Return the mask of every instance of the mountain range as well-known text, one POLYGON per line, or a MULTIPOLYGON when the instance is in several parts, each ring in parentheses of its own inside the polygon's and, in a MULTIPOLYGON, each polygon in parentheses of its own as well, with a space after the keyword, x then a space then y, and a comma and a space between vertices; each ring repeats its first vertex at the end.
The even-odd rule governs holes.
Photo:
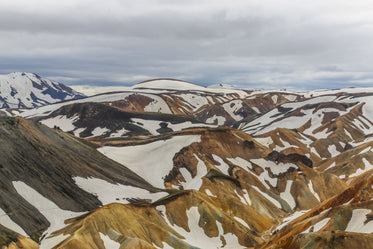
POLYGON ((4 248, 95 248, 99 249, 158 248, 192 249, 208 248, 369 248, 373 240, 373 88, 357 88, 303 92, 281 91, 256 91, 201 87, 188 82, 171 79, 156 79, 137 84, 125 91, 108 93, 54 103, 45 103, 33 108, 4 108, 0 123, 0 244, 4 248))

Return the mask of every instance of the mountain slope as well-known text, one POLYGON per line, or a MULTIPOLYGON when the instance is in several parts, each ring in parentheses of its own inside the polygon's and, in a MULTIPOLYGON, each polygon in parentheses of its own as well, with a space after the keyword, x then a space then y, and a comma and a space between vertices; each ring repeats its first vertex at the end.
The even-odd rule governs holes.
POLYGON ((34 121, 17 118, 0 118, 0 148, 4 154, 0 161, 0 222, 11 239, 21 241, 28 236, 41 242, 40 248, 62 248, 66 249, 87 248, 184 248, 188 249, 207 248, 342 248, 346 246, 366 248, 372 243, 373 157, 373 110, 372 91, 360 89, 306 93, 276 92, 255 92, 220 89, 203 89, 186 82, 162 79, 142 83, 128 91, 98 95, 88 98, 58 103, 26 111, 20 114, 34 121), (232 125, 241 129, 205 124, 210 121, 232 125), (87 139, 77 138, 62 131, 68 131, 87 139))
MULTIPOLYGON (((160 191, 125 167, 108 159, 99 153, 90 145, 84 141, 80 141, 72 136, 58 130, 53 130, 43 125, 19 118, 0 118, 0 149, 2 153, 0 160, 0 210, 5 217, 9 217, 7 224, 17 224, 20 231, 24 231, 26 235, 39 237, 48 226, 50 232, 60 227, 64 219, 79 215, 83 212, 97 208, 102 205, 105 200, 100 199, 95 195, 87 192, 80 188, 76 182, 77 178, 85 179, 93 177, 110 188, 116 183, 118 188, 131 190, 133 194, 125 197, 137 197, 141 192, 150 197, 149 191, 154 192, 160 191)), ((106 201, 113 202, 122 194, 118 193, 107 195, 106 201)), ((123 199, 124 204, 129 202, 123 199)))
POLYGON ((373 240, 373 229, 372 216, 373 204, 372 199, 373 195, 372 182, 372 174, 370 173, 369 177, 360 180, 339 194, 318 205, 309 211, 300 215, 292 217, 274 231, 272 237, 258 248, 340 248, 370 248, 373 240))
MULTIPOLYGON (((74 113, 67 113, 65 107, 64 111, 57 111, 64 106, 85 103, 101 103, 125 112, 142 113, 157 113, 177 115, 198 120, 203 123, 215 125, 232 125, 237 122, 247 118, 270 111, 277 106, 292 101, 299 101, 304 98, 297 94, 285 92, 257 93, 251 93, 250 91, 227 89, 213 89, 205 88, 189 83, 176 80, 164 80, 160 79, 137 84, 129 91, 102 94, 82 99, 64 102, 24 111, 18 115, 27 118, 33 118, 44 119, 53 112, 63 112, 64 119, 74 116, 74 113)), ((47 126, 54 127, 58 123, 48 122, 47 126)))
POLYGON ((17 233, 5 227, 0 224, 0 246, 2 246, 2 249, 37 249, 40 247, 39 246, 36 242, 31 239, 17 233))
POLYGON ((85 97, 85 96, 62 84, 57 82, 42 78, 36 74, 15 72, 7 75, 0 75, 0 108, 31 108, 61 101, 66 100, 85 97))
POLYGON ((89 103, 80 103, 63 106, 46 117, 33 118, 50 127, 58 127, 67 132, 72 132, 75 136, 84 137, 108 137, 112 138, 123 137, 132 137, 154 135, 158 135, 162 133, 176 131, 189 128, 198 127, 209 127, 214 126, 205 124, 197 120, 183 116, 159 113, 143 113, 127 112, 108 104, 88 102, 89 103))

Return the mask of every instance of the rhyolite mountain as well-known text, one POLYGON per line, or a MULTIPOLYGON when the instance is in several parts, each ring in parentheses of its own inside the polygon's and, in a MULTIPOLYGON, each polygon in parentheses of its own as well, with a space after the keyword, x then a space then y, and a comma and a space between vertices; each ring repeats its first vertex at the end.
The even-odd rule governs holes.
POLYGON ((31 108, 61 101, 66 100, 85 97, 84 95, 61 83, 43 78, 33 73, 15 72, 7 75, 0 75, 0 108, 31 108))
MULTIPOLYGON (((123 92, 110 93, 48 105, 28 110, 19 110, 22 117, 4 117, 0 119, 0 148, 2 152, 0 159, 0 245, 4 248, 95 248, 99 249, 160 248, 190 249, 203 248, 370 248, 373 236, 373 88, 363 88, 305 92, 273 91, 251 91, 203 88, 184 81, 168 79, 159 79, 140 83, 123 92)), ((8 115, 19 113, 9 110, 8 115)))
POLYGON ((58 103, 24 111, 20 115, 26 118, 33 118, 50 127, 58 126, 64 131, 73 133, 77 136, 86 137, 98 136, 113 137, 125 137, 149 134, 156 135, 166 130, 175 131, 190 127, 227 125, 232 126, 238 122, 265 113, 282 104, 302 100, 303 96, 295 93, 287 92, 255 92, 244 90, 207 88, 183 81, 171 79, 157 79, 138 83, 126 91, 102 94, 86 98, 58 103), (106 118, 102 122, 103 116, 112 115, 106 118), (142 113, 136 115, 127 113, 142 113))

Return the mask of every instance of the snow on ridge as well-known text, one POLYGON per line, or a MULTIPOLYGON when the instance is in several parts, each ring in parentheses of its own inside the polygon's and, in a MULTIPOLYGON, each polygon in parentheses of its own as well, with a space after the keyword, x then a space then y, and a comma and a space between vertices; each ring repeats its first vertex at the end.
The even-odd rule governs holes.
POLYGON ((178 123, 173 124, 172 122, 168 122, 159 120, 149 120, 138 118, 131 118, 131 121, 136 124, 147 130, 153 135, 158 135, 161 133, 157 131, 161 128, 161 124, 167 124, 167 128, 169 128, 173 130, 173 131, 177 131, 189 128, 198 127, 214 127, 216 126, 202 123, 193 123, 190 121, 186 121, 178 123))
POLYGON ((141 82, 137 84, 132 87, 133 90, 143 90, 147 91, 151 90, 162 91, 168 90, 179 91, 192 91, 207 92, 219 94, 238 94, 242 98, 246 97, 249 95, 246 91, 242 89, 222 88, 213 88, 200 86, 192 83, 181 80, 175 79, 156 79, 152 80, 141 82))
POLYGON ((59 127, 62 130, 66 132, 67 132, 71 131, 75 129, 74 123, 79 120, 79 116, 75 115, 69 118, 68 117, 63 115, 60 115, 55 117, 43 120, 41 120, 41 123, 51 128, 52 128, 55 126, 59 127))
POLYGON ((353 87, 349 88, 345 88, 329 90, 330 89, 323 89, 313 90, 306 92, 305 96, 307 97, 311 97, 311 95, 315 97, 317 96, 333 94, 340 93, 344 92, 352 94, 355 93, 373 93, 373 87, 353 87))
POLYGON ((90 177, 86 178, 80 177, 72 177, 77 186, 85 191, 95 195, 101 201, 103 205, 105 205, 116 202, 126 204, 130 203, 127 199, 134 198, 148 199, 152 201, 155 201, 169 194, 165 192, 152 193, 144 189, 128 185, 110 183, 104 180, 98 178, 90 177))
MULTIPOLYGON (((106 102, 116 101, 124 99, 130 95, 136 93, 136 91, 125 91, 127 92, 110 93, 102 94, 89 97, 80 99, 76 99, 63 102, 56 103, 49 105, 36 108, 28 110, 26 110, 19 115, 26 118, 30 118, 38 116, 47 116, 54 111, 64 106, 74 104, 93 102, 95 103, 106 102)), ((158 102, 163 101, 162 98, 154 94, 148 93, 142 93, 142 92, 138 94, 146 96, 155 100, 158 102)), ((169 108, 164 110, 165 113, 170 113, 169 108)))
POLYGON ((133 89, 145 88, 166 90, 164 89, 173 90, 197 90, 204 91, 207 89, 204 87, 200 86, 184 81, 173 79, 156 79, 152 80, 141 82, 133 86, 133 89))

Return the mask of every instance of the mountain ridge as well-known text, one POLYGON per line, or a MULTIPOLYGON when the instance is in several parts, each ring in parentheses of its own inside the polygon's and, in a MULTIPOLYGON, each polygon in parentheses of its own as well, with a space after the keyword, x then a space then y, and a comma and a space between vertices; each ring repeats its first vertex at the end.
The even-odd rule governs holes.
POLYGON ((5 246, 31 242, 26 239, 34 238, 40 245, 40 249, 63 249, 92 248, 98 249, 161 248, 189 249, 206 248, 242 249, 247 248, 318 248, 330 245, 340 249, 345 245, 364 248, 373 240, 373 93, 366 89, 294 93, 287 91, 257 92, 225 89, 206 91, 182 89, 162 89, 166 86, 161 80, 159 89, 141 88, 52 104, 28 110, 9 110, 22 117, 0 118, 0 146, 4 155, 0 159, 0 185, 3 192, 0 198, 0 233, 8 234, 13 241, 5 240, 5 246), (22 216, 13 210, 22 207, 22 216))

